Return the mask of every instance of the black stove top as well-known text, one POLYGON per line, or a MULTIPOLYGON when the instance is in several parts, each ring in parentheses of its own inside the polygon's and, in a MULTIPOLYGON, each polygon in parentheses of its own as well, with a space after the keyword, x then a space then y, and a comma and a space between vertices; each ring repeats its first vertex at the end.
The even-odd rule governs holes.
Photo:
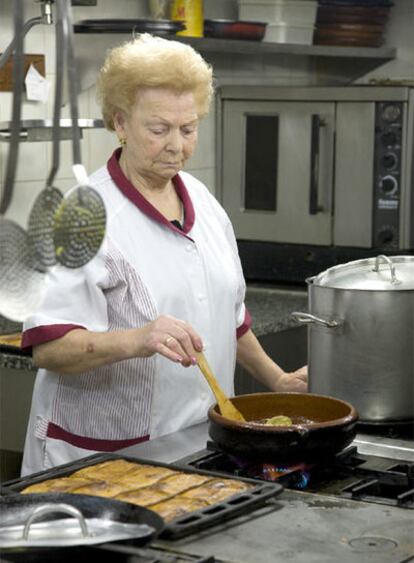
POLYGON ((414 440, 414 421, 405 421, 389 423, 369 423, 361 421, 358 421, 357 426, 358 432, 370 435, 394 439, 414 440))
POLYGON ((229 476, 233 475, 267 481, 277 481, 288 489, 298 489, 317 494, 327 494, 349 499, 410 509, 414 509, 414 462, 400 462, 386 458, 359 454, 356 446, 350 446, 338 454, 311 464, 301 463, 289 466, 281 465, 274 461, 259 464, 237 458, 220 449, 212 442, 207 442, 207 449, 179 461, 194 468, 219 472, 229 476))

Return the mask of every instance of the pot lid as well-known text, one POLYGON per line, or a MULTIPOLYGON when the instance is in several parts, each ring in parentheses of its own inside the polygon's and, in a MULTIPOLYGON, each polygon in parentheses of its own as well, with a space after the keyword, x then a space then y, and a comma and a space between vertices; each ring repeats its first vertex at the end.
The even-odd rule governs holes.
POLYGON ((376 257, 358 260, 335 266, 324 271, 309 280, 313 283, 313 285, 338 289, 371 290, 379 291, 400 290, 414 290, 414 256, 394 256, 390 257, 383 255, 379 255, 376 257))

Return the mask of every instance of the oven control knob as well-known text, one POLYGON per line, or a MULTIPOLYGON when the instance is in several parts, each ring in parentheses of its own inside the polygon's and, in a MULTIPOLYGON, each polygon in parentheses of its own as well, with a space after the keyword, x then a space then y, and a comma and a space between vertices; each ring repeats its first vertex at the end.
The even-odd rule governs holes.
POLYGON ((387 147, 396 145, 398 140, 398 138, 395 132, 393 131, 388 131, 383 134, 382 133, 381 139, 383 146, 387 147))
POLYGON ((382 112, 382 118, 387 122, 393 122, 397 120, 400 116, 401 114, 401 110, 399 106, 397 105, 391 104, 387 104, 389 105, 386 105, 382 112))
POLYGON ((380 230, 378 234, 378 242, 382 245, 386 245, 392 243, 395 234, 393 230, 390 228, 385 228, 381 230, 380 230))
POLYGON ((388 175, 383 177, 380 181, 380 187, 383 193, 387 195, 392 195, 397 192, 398 187, 398 183, 395 177, 391 176, 392 175, 388 175))
POLYGON ((398 160, 396 155, 393 153, 387 153, 382 157, 381 162, 384 168, 388 170, 395 168, 398 160))

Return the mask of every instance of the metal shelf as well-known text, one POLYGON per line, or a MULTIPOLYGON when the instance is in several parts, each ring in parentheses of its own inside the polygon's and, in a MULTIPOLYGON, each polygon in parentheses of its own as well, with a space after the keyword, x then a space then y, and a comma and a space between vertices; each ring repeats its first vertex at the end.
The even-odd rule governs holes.
MULTIPOLYGON (((52 141, 53 135, 53 119, 46 119, 44 120, 24 120, 20 122, 20 133, 19 142, 35 142, 52 141)), ((60 119, 60 141, 72 139, 72 119, 60 119)), ((102 119, 78 119, 78 124, 81 134, 84 129, 99 128, 105 127, 102 119)), ((0 141, 10 142, 11 122, 0 122, 0 141)))
MULTIPOLYGON (((367 47, 350 47, 288 44, 225 39, 183 37, 165 34, 164 38, 176 40, 189 44, 201 53, 208 60, 231 56, 235 60, 237 56, 246 57, 263 57, 276 61, 278 57, 291 59, 293 65, 298 58, 307 60, 311 72, 318 72, 324 84, 348 84, 396 57, 396 49, 388 47, 375 48, 367 47)), ((97 74, 102 65, 107 50, 120 44, 130 38, 132 34, 126 33, 77 33, 75 37, 75 51, 79 71, 81 90, 87 89, 95 83, 97 74), (91 49, 91 35, 93 35, 93 49, 91 49)))
POLYGON ((262 42, 241 40, 222 39, 183 37, 177 36, 173 39, 191 44, 195 48, 201 52, 210 52, 247 55, 282 55, 321 57, 377 59, 383 62, 396 58, 396 49, 385 47, 378 48, 366 47, 353 47, 310 45, 262 42))

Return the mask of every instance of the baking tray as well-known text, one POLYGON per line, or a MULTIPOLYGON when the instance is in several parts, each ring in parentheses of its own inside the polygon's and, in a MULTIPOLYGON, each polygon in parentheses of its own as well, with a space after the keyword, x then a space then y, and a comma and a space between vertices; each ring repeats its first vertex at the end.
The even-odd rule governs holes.
POLYGON ((166 523, 160 537, 171 539, 177 539, 222 522, 233 518, 241 514, 246 514, 263 505, 283 491, 283 486, 278 483, 265 482, 237 476, 225 476, 219 472, 190 468, 184 465, 155 462, 149 460, 114 454, 97 454, 21 478, 6 482, 2 484, 2 493, 7 494, 19 492, 30 485, 49 479, 66 476, 80 469, 110 460, 122 459, 134 463, 157 467, 162 467, 186 473, 205 475, 217 478, 237 480, 252 484, 252 488, 232 496, 227 499, 179 517, 166 523))

